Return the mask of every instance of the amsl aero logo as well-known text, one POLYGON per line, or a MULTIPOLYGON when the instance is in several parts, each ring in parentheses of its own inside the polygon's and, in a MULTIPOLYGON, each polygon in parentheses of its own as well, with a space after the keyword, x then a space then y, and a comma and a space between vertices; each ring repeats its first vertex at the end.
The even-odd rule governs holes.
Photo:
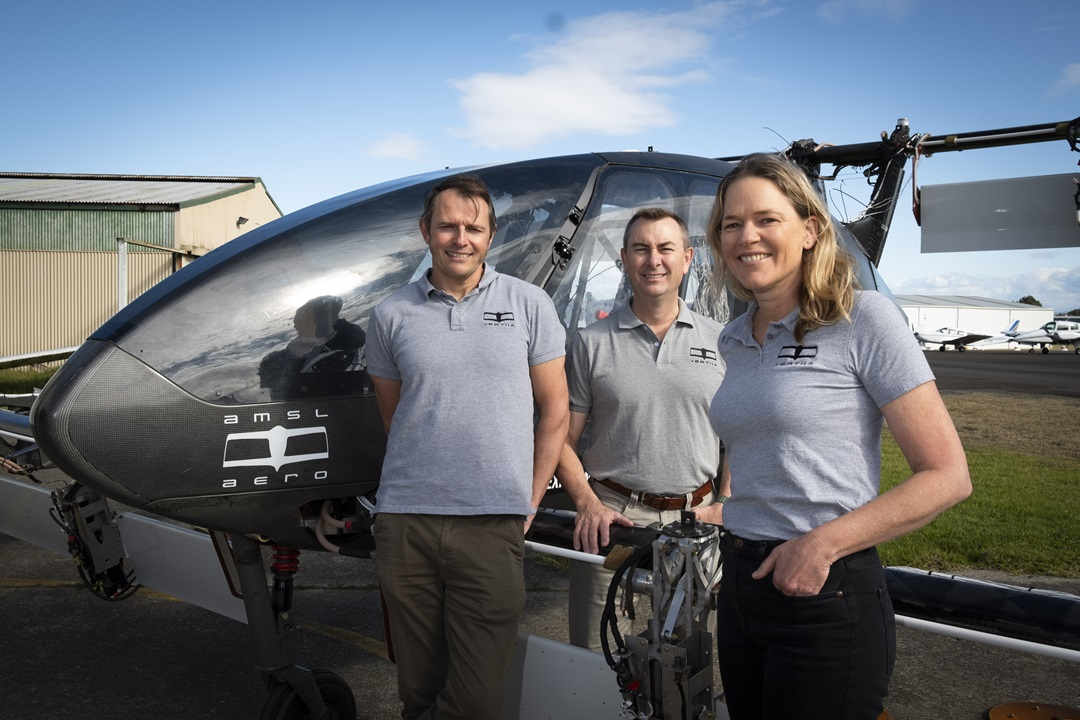
POLYGON ((515 323, 514 313, 509 311, 502 312, 483 312, 483 320, 485 325, 491 326, 514 327, 515 323))
MULTIPOLYGON (((274 414, 282 414, 285 421, 304 421, 303 412, 299 410, 286 410, 282 413, 263 411, 252 413, 251 424, 273 426, 264 429, 226 434, 223 452, 222 468, 272 468, 273 473, 238 473, 234 470, 231 477, 222 478, 222 489, 256 489, 274 486, 284 486, 304 480, 320 481, 329 478, 326 463, 329 459, 328 437, 325 424, 314 424, 304 427, 287 427, 275 423, 274 414), (302 468, 290 467, 302 464, 308 465, 302 468)), ((239 425, 242 418, 240 414, 228 414, 223 417, 224 425, 239 425)), ((329 416, 323 410, 315 409, 313 415, 316 423, 329 416)))
POLYGON ((693 364, 714 366, 718 366, 718 351, 705 347, 689 347, 689 362, 693 364))
POLYGON ((814 364, 818 353, 818 346, 794 345, 783 346, 778 354, 777 359, 776 366, 783 366, 798 365, 802 366, 814 364))

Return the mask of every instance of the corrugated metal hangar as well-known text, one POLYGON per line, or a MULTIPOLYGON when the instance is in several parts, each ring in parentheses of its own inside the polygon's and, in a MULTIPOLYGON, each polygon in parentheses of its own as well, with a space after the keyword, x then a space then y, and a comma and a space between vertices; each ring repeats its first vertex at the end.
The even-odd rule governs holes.
POLYGON ((258 177, 217 177, 0 173, 0 307, 8 310, 0 337, 0 357, 45 351, 77 345, 118 309, 124 297, 130 301, 189 261, 254 228, 280 217, 282 213, 258 177), (126 289, 120 285, 118 267, 126 267, 126 289))
POLYGON ((913 330, 934 331, 943 328, 957 329, 970 333, 978 333, 997 337, 1015 321, 1019 321, 1017 331, 1036 330, 1055 317, 1052 309, 1025 304, 978 297, 959 296, 897 295, 896 299, 906 314, 913 330))

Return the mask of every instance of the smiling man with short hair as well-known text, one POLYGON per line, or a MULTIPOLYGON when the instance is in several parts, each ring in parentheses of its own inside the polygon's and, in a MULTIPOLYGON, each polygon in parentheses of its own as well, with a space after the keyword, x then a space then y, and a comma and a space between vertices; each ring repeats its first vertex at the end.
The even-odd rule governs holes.
MULTIPOLYGON (((678 296, 693 256, 683 219, 661 207, 638 210, 627 224, 621 254, 623 269, 633 290, 632 302, 579 332, 571 344, 568 366, 571 415, 569 436, 561 454, 557 475, 576 505, 575 547, 594 553, 608 544, 610 524, 645 525, 675 521, 682 509, 694 509, 702 519, 720 522, 720 505, 713 506, 713 483, 720 466, 719 441, 708 420, 709 405, 724 376, 724 365, 717 352, 721 324, 689 309, 678 296)), ((576 562, 570 564, 570 642, 593 649, 600 648, 599 623, 612 573, 599 566, 576 562)))
POLYGON ((367 358, 388 440, 377 497, 375 530, 377 572, 388 612, 405 718, 498 718, 525 596, 522 566, 524 534, 552 475, 567 431, 568 403, 564 369, 565 333, 549 297, 540 288, 498 272, 484 262, 496 229, 490 194, 478 176, 454 176, 436 184, 427 197, 419 228, 432 257, 429 273, 380 302, 371 315, 367 358))

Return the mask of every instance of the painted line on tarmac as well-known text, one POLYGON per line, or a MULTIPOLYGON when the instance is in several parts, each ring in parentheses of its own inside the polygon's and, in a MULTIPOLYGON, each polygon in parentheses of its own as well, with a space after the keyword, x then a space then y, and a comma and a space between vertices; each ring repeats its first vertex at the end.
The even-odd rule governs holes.
POLYGON ((385 645, 383 642, 358 632, 342 628, 309 621, 297 622, 297 627, 329 638, 338 640, 354 646, 368 653, 389 661, 385 645))
MULTIPOLYGON (((80 580, 31 579, 27 578, 0 578, 0 589, 17 589, 40 588, 53 589, 57 588, 70 589, 81 589, 86 588, 86 584, 80 580)), ((142 597, 151 599, 164 600, 172 602, 185 602, 171 595, 150 589, 141 585, 137 594, 142 597)))
POLYGON ((0 588, 33 588, 37 587, 44 588, 58 588, 81 587, 85 586, 83 582, 79 580, 62 580, 40 579, 18 578, 0 578, 0 588))

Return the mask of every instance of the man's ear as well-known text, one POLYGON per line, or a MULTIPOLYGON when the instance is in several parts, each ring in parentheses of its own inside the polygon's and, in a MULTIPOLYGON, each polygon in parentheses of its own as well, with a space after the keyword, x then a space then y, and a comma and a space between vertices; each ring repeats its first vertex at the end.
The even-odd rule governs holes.
POLYGON ((430 238, 429 227, 426 225, 423 217, 421 217, 418 222, 419 228, 425 243, 425 244, 430 245, 430 238))

